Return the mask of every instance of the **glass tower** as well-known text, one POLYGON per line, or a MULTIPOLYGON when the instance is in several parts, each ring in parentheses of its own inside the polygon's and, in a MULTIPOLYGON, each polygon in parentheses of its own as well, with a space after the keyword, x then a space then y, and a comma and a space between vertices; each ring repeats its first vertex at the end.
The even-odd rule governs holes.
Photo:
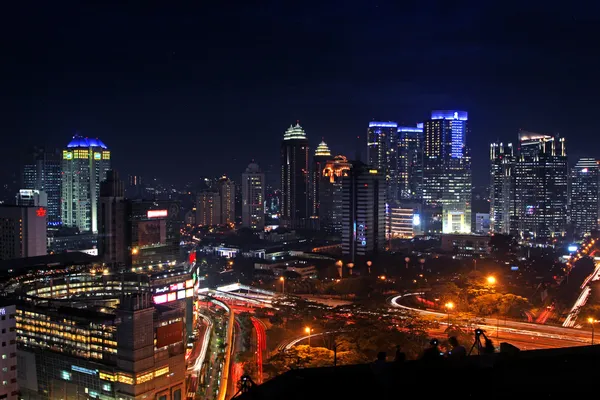
POLYGON ((281 146, 281 221, 283 226, 289 228, 306 228, 310 214, 309 195, 309 166, 308 162, 309 148, 308 141, 304 130, 298 123, 294 126, 291 126, 285 131, 281 146))
POLYGON ((599 170, 598 161, 593 158, 581 158, 571 171, 570 200, 570 218, 576 235, 581 237, 598 228, 599 206, 599 170))
POLYGON ((423 140, 423 124, 421 123, 414 127, 398 127, 398 137, 399 177, 400 199, 422 199, 423 162, 423 148, 422 144, 423 140))
POLYGON ((505 144, 501 143, 490 143, 491 176, 490 197, 490 231, 497 233, 509 234, 514 223, 515 213, 515 166, 516 160, 512 143, 505 144))
POLYGON ((386 195, 388 202, 393 202, 397 201, 399 197, 400 185, 398 148, 398 127, 396 122, 380 122, 374 121, 369 123, 369 127, 367 133, 367 163, 374 168, 380 171, 385 178, 386 184, 386 195))
POLYGON ((62 178, 61 173, 62 169, 60 152, 58 150, 48 151, 44 148, 34 147, 33 151, 29 154, 28 160, 24 166, 23 175, 23 189, 37 190, 45 192, 47 196, 47 218, 48 226, 52 227, 60 225, 61 219, 61 190, 62 178))

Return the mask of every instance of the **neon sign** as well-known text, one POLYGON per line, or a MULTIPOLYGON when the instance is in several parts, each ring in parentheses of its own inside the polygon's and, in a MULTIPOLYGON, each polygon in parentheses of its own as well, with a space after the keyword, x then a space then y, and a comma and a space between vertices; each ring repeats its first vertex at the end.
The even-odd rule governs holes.
POLYGON ((39 217, 45 217, 47 213, 45 208, 41 207, 36 210, 36 215, 39 217))
POLYGON ((168 211, 166 210, 148 210, 147 213, 147 218, 152 218, 167 217, 168 215, 168 211))

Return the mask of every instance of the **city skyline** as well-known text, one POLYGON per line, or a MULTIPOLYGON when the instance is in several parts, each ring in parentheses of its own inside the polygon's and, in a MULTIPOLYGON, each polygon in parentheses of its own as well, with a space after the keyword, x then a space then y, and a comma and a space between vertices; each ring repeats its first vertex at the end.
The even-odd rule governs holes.
MULTIPOLYGON (((414 6, 360 5, 339 8, 333 3, 321 6, 318 14, 307 8, 274 7, 270 12, 244 5, 226 11, 221 5, 208 5, 205 9, 175 10, 160 25, 167 29, 154 29, 160 9, 147 9, 147 16, 129 12, 129 8, 106 8, 106 15, 92 13, 85 4, 74 7, 40 6, 17 30, 25 32, 7 52, 10 101, 2 103, 8 116, 3 130, 12 136, 11 144, 0 150, 0 166, 7 175, 14 174, 19 155, 33 143, 55 147, 79 130, 85 136, 102 138, 116 154, 125 154, 129 145, 135 142, 139 154, 115 159, 115 167, 124 173, 171 178, 179 183, 195 180, 194 171, 206 171, 203 175, 238 174, 253 158, 263 166, 277 165, 277 144, 281 128, 298 119, 310 134, 313 149, 324 136, 333 152, 353 156, 357 146, 354 138, 365 135, 364 124, 372 120, 393 120, 407 127, 424 120, 432 109, 464 109, 470 113, 473 159, 476 185, 486 182, 487 150, 490 141, 512 142, 520 128, 568 137, 572 163, 582 157, 591 157, 587 140, 594 128, 588 117, 595 105, 584 99, 596 92, 598 57, 587 49, 597 29, 586 22, 589 12, 545 5, 546 14, 532 16, 536 4, 523 5, 520 15, 497 10, 483 3, 446 8, 432 16, 426 3, 414 6), (226 12, 245 17, 239 30, 249 33, 244 37, 213 22, 226 12), (203 157, 178 157, 181 145, 197 149, 203 157), (218 165, 219 156, 203 149, 219 149, 229 154, 227 165, 218 165), (547 47, 554 38, 571 46, 547 47), (568 71, 577 71, 578 80, 564 79, 568 71), (398 16, 409 23, 400 25, 392 23, 398 16), (338 17, 333 25, 327 16, 334 12, 338 17), (361 25, 363 18, 380 23, 361 25), (37 106, 31 106, 30 96, 37 98, 37 106), (241 123, 223 123, 233 117, 241 123), (442 70, 435 67, 442 61, 446 67, 442 70), (230 146, 232 137, 240 146, 230 146), (335 29, 354 25, 356 29, 335 29), (169 165, 172 159, 180 168, 169 165), (405 63, 407 54, 413 62, 405 63), (485 28, 477 23, 486 20, 485 28)), ((21 14, 30 10, 16 10, 14 21, 21 14)))

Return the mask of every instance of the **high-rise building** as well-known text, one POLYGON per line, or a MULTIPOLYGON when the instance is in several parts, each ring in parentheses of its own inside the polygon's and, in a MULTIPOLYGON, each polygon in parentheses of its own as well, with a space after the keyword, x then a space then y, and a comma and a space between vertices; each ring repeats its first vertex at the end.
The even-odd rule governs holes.
POLYGON ((367 133, 367 163, 382 173, 385 178, 387 187, 386 190, 388 202, 395 202, 399 197, 400 184, 399 167, 398 140, 398 127, 396 122, 380 122, 374 121, 369 123, 369 127, 367 133))
POLYGON ((16 196, 16 205, 21 206, 30 206, 43 207, 47 209, 48 202, 48 198, 45 192, 40 190, 24 189, 20 189, 16 196))
POLYGON ((281 214, 280 218, 283 226, 289 228, 306 228, 310 214, 309 193, 309 165, 308 161, 309 149, 308 141, 304 130, 298 123, 294 126, 291 126, 285 131, 281 146, 281 214))
POLYGON ((343 178, 348 176, 348 172, 352 166, 345 156, 339 155, 327 161, 323 165, 318 177, 319 199, 319 210, 320 228, 330 233, 341 235, 342 229, 343 200, 342 191, 342 182, 343 178))
POLYGON ((99 233, 98 237, 99 253, 103 258, 106 264, 112 266, 125 266, 131 259, 128 247, 128 227, 129 223, 128 218, 128 209, 127 202, 124 196, 124 183, 119 178, 117 171, 110 170, 107 174, 107 179, 100 184, 100 209, 98 215, 98 225, 99 233))
POLYGON ((556 237, 561 237, 566 234, 568 201, 568 169, 565 139, 557 135, 548 135, 524 131, 519 131, 520 149, 515 170, 515 204, 518 221, 518 229, 521 236, 527 239, 535 239, 543 241, 556 237))
POLYGON ((4 297, 0 299, 0 341, 3 345, 0 349, 0 399, 13 400, 18 400, 17 367, 16 322, 15 316, 16 310, 15 302, 9 298, 4 297))
POLYGON ((264 207, 265 203, 265 175, 257 164, 253 162, 250 164, 242 175, 242 226, 258 230, 263 230, 265 225, 265 211, 264 207))
POLYGON ((61 219, 61 208, 62 162, 59 150, 49 151, 39 147, 34 147, 33 152, 29 155, 23 171, 23 189, 37 190, 45 192, 47 197, 48 224, 51 228, 60 225, 61 219))
POLYGON ((358 256, 363 256, 377 252, 385 247, 386 223, 386 185, 384 175, 373 167, 356 161, 352 167, 342 179, 342 254, 350 256, 353 261, 358 256))
POLYGON ((221 203, 220 208, 221 213, 220 220, 221 225, 235 224, 235 184, 230 179, 224 176, 219 179, 218 186, 219 195, 221 203))
POLYGON ((423 161, 423 124, 419 123, 416 127, 398 127, 398 148, 399 168, 398 166, 400 199, 422 199, 423 161))
POLYGON ((508 234, 515 229, 514 222, 516 217, 515 200, 515 175, 516 159, 512 143, 505 144, 501 143, 490 143, 491 178, 490 193, 490 231, 496 233, 508 234))
POLYGON ((471 192, 472 188, 471 179, 471 164, 470 153, 466 143, 469 130, 468 123, 468 114, 464 111, 444 110, 440 111, 433 111, 430 119, 424 122, 423 133, 423 199, 427 205, 442 206, 442 227, 443 233, 471 233, 471 192))
POLYGON ((0 260, 47 255, 47 210, 43 207, 35 207, 8 205, 0 205, 0 260))
POLYGON ((208 226, 219 225, 221 221, 221 200, 219 192, 209 191, 203 191, 198 194, 196 206, 196 224, 200 226, 208 226))
POLYGON ((107 172, 110 168, 111 153, 103 142, 96 138, 87 138, 75 135, 62 154, 62 194, 61 199, 62 223, 68 227, 76 227, 82 232, 97 232, 99 188, 100 182, 106 179, 107 172))
POLYGON ((490 214, 488 213, 476 213, 475 216, 475 233, 478 234, 488 234, 490 231, 490 214))
POLYGON ((320 214, 319 212, 320 196, 320 190, 319 186, 320 180, 324 166, 327 160, 331 159, 331 154, 330 150, 325 142, 323 140, 317 147, 313 159, 311 174, 311 194, 312 216, 317 218, 320 214))
POLYGON ((580 237, 585 235, 598 228, 599 210, 600 205, 599 198, 599 192, 600 186, 599 181, 600 177, 598 160, 591 158, 580 158, 577 163, 571 171, 570 196, 570 221, 573 226, 575 234, 580 237))

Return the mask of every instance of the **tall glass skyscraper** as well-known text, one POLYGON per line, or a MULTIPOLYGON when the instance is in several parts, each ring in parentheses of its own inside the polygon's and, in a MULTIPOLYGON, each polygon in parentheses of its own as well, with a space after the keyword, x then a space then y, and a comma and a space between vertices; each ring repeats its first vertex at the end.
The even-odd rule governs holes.
POLYGON ((313 159, 311 175, 311 191, 312 217, 320 217, 319 209, 320 207, 320 190, 319 186, 321 181, 321 176, 326 162, 331 159, 331 152, 325 141, 322 141, 317 147, 314 154, 313 159))
POLYGON ((471 193, 472 189, 471 176, 471 161, 470 154, 467 144, 467 137, 469 132, 468 115, 466 111, 442 110, 432 112, 430 119, 424 122, 423 129, 423 199, 426 204, 436 206, 442 206, 443 212, 443 220, 442 227, 443 233, 471 233, 471 193))
POLYGON ((23 171, 23 189, 37 190, 45 192, 47 196, 47 218, 48 226, 52 227, 60 225, 61 219, 61 190, 62 178, 61 173, 62 169, 60 152, 57 150, 51 151, 38 147, 34 147, 28 158, 23 171))
POLYGON ((575 234, 581 238, 585 235, 598 228, 599 208, 599 190, 600 186, 599 181, 600 177, 598 160, 591 158, 581 158, 571 171, 570 198, 570 221, 573 226, 575 234))
POLYGON ((518 230, 523 238, 544 241, 556 237, 561 237, 566 234, 568 201, 568 166, 565 139, 557 135, 548 135, 524 131, 519 131, 520 150, 515 170, 515 203, 518 220, 518 230))
POLYGON ((514 227, 515 211, 515 171, 516 159, 512 143, 505 144, 501 143, 490 143, 491 176, 490 195, 490 231, 497 233, 509 234, 514 227))
POLYGON ((100 183, 105 180, 111 163, 110 159, 111 154, 106 145, 100 140, 96 138, 88 138, 75 135, 62 154, 62 194, 61 198, 62 218, 63 225, 69 227, 77 227, 82 232, 88 232, 97 233, 98 207, 100 183))
POLYGON ((265 175, 257 164, 252 162, 242 175, 242 181, 241 185, 242 191, 242 226, 263 231, 265 224, 265 175))
POLYGON ((423 160, 423 124, 421 123, 414 127, 398 127, 398 147, 399 167, 398 169, 399 177, 400 199, 422 199, 423 160))
POLYGON ((310 214, 309 193, 309 165, 308 161, 309 149, 308 141, 304 130, 298 123, 294 126, 291 126, 285 131, 281 146, 281 222, 284 227, 291 228, 306 228, 310 214))
POLYGON ((369 123, 369 127, 367 133, 367 163, 374 168, 380 171, 385 178, 386 184, 386 194, 388 202, 394 202, 399 199, 400 189, 399 161, 398 152, 398 127, 396 122, 380 122, 374 121, 369 123))

